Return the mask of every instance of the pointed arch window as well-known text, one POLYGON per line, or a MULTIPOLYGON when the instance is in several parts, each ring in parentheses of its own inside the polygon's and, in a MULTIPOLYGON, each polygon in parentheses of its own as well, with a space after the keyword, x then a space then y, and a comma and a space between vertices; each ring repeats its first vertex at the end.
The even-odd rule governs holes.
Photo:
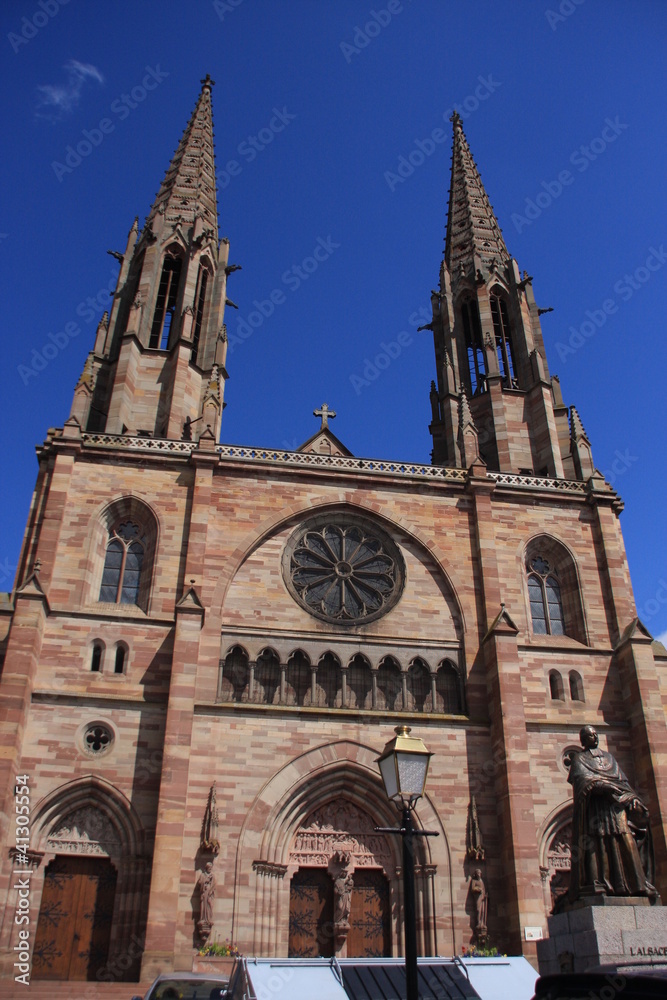
POLYGON ((496 286, 491 293, 490 303, 499 368, 506 388, 518 388, 512 346, 512 341, 507 302, 500 294, 500 290, 496 286))
POLYGON ((206 300, 206 293, 209 276, 209 270, 203 263, 200 264, 194 302, 193 342, 191 356, 191 361, 197 364, 200 338, 203 323, 204 311, 206 300))
POLYGON ((380 663, 377 674, 377 709, 395 712, 403 710, 403 696, 401 671, 398 663, 392 656, 387 656, 380 663))
POLYGON ((104 646, 100 641, 93 643, 91 659, 91 667, 90 665, 91 672, 101 672, 102 668, 102 659, 104 651, 104 646))
MULTIPOLYGON (((423 712, 427 710, 427 701, 431 695, 430 672, 425 662, 417 657, 409 666, 406 676, 407 698, 407 706, 408 711, 423 712)), ((432 710, 429 703, 428 710, 432 710)))
POLYGON ((304 706, 311 703, 312 691, 312 673, 309 658, 301 651, 297 649, 289 658, 286 670, 286 705, 304 706))
POLYGON ((155 310, 149 343, 149 349, 167 349, 175 311, 180 281, 182 262, 180 254, 174 249, 170 248, 167 252, 163 265, 158 291, 155 310))
POLYGON ((468 298, 463 301, 461 311, 469 370, 471 391, 472 395, 485 391, 486 366, 478 305, 476 299, 468 298))
POLYGON ((319 662, 317 669, 317 704, 333 708, 341 708, 343 704, 342 679, 342 669, 338 659, 332 652, 326 652, 319 662))
POLYGON ((565 699, 563 681, 560 672, 556 670, 552 670, 549 674, 549 687, 551 700, 560 701, 564 701, 565 699))
POLYGON ((367 659, 361 654, 356 654, 348 666, 346 679, 347 683, 347 693, 348 703, 346 707, 362 709, 372 709, 372 673, 367 659))
POLYGON ((560 585, 558 580, 548 561, 539 555, 529 560, 528 567, 528 587, 533 633, 538 634, 565 635, 563 609, 560 585))
POLYGON ((257 657, 255 668, 255 681, 254 700, 261 704, 279 704, 281 699, 281 672, 280 661, 275 651, 267 648, 257 657))
POLYGON ((249 676, 249 662, 247 652, 240 646, 235 646, 229 651, 222 664, 222 670, 220 682, 219 696, 222 701, 244 702, 248 700, 249 676))
POLYGON ((145 553, 145 541, 140 527, 135 523, 128 521, 111 530, 109 536, 99 598, 102 602, 126 604, 138 604, 142 570, 145 553))
POLYGON ((447 714, 462 714, 463 710, 459 674, 455 666, 450 661, 444 661, 438 670, 436 677, 436 687, 437 711, 447 714))
POLYGON ((126 667, 127 647, 122 643, 118 643, 116 649, 114 663, 114 673, 119 674, 125 673, 126 667))
POLYGON ((569 678, 570 696, 572 701, 583 702, 585 701, 584 695, 583 682, 581 675, 577 671, 573 670, 569 672, 569 678))

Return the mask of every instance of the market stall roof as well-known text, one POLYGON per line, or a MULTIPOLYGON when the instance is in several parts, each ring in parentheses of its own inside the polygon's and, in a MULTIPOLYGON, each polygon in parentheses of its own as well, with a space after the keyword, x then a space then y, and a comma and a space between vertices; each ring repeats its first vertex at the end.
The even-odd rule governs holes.
POLYGON ((530 1000, 534 995, 538 974, 535 969, 525 958, 516 956, 500 956, 492 958, 475 958, 459 960, 466 970, 471 982, 482 1000, 530 1000))
MULTIPOLYGON (((294 1000, 402 1000, 405 994, 404 959, 260 959, 244 958, 238 965, 231 984, 231 997, 235 1000, 265 1000, 282 996, 294 1000)), ((525 959, 499 957, 480 959, 451 959, 423 958, 418 961, 420 1000, 532 1000, 537 973, 525 959)))
MULTIPOLYGON (((406 994, 406 978, 403 960, 394 961, 380 960, 369 961, 342 960, 340 964, 346 993, 349 1000, 403 1000, 406 994)), ((452 962, 437 962, 426 960, 418 961, 418 980, 420 1000, 480 1000, 480 994, 476 991, 460 966, 452 962)))
POLYGON ((348 995, 343 986, 340 971, 335 961, 328 959, 262 959, 244 958, 236 966, 230 985, 230 1000, 273 1000, 277 998, 289 1000, 348 1000, 348 995))

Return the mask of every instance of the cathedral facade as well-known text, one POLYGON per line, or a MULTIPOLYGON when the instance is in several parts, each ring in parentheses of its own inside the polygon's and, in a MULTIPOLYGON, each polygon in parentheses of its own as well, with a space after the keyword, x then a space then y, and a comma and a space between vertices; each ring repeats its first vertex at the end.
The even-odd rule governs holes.
POLYGON ((15 977, 15 955, 29 948, 34 980, 146 980, 158 971, 192 968, 194 953, 207 942, 232 940, 246 956, 403 954, 401 842, 375 831, 399 821, 382 788, 376 760, 396 726, 409 726, 433 754, 425 796, 416 805, 415 823, 440 836, 420 839, 416 861, 418 947, 423 955, 453 955, 474 942, 532 958, 554 899, 568 886, 571 800, 563 754, 585 723, 593 724, 651 810, 656 883, 667 891, 667 724, 667 657, 637 618, 619 522, 622 502, 596 469, 579 413, 564 404, 557 376, 550 376, 531 279, 510 257, 456 114, 446 247, 431 305, 436 377, 431 386, 432 465, 358 459, 334 435, 323 404, 320 430, 295 452, 220 445, 227 346, 225 315, 230 244, 218 234, 210 82, 208 77, 144 227, 130 229, 111 310, 101 320, 74 394, 70 418, 38 448, 39 470, 14 592, 2 611, 1 727, 3 816, 0 894, 3 975, 15 977), (347 930, 335 917, 345 891, 347 930))

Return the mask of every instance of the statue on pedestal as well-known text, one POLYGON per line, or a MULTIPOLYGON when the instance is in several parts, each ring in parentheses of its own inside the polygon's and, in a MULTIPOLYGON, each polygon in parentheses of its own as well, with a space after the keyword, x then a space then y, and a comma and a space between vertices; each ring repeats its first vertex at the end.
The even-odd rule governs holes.
POLYGON ((213 864, 209 860, 204 869, 200 874, 198 882, 200 897, 200 901, 199 918, 197 922, 197 927, 201 936, 205 941, 209 937, 213 924, 213 903, 215 896, 216 881, 213 872, 213 864))
POLYGON ((573 786, 572 857, 570 886, 568 892, 558 901, 556 909, 560 910, 582 898, 600 896, 650 897, 651 902, 659 902, 659 896, 651 881, 653 874, 652 847, 648 809, 633 789, 611 753, 599 749, 597 731, 591 726, 584 726, 579 734, 583 750, 570 752, 564 760, 569 770, 568 782, 573 786))
POLYGON ((483 948, 487 935, 487 923, 488 895, 485 884, 483 880, 481 869, 477 868, 473 873, 470 884, 470 891, 473 897, 475 906, 474 919, 474 932, 476 941, 479 946, 483 948))

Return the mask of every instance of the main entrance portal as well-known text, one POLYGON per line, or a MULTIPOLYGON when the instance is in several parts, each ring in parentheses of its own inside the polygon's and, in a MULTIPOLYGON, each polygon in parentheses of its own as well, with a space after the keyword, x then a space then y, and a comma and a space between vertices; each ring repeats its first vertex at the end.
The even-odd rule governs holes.
POLYGON ((53 980, 95 980, 97 971, 105 965, 108 956, 117 874, 108 857, 85 858, 73 856, 57 856, 47 867, 34 946, 32 972, 34 979, 53 980))
POLYGON ((351 957, 380 957, 391 955, 390 890, 386 872, 391 869, 391 858, 385 838, 375 832, 372 817, 352 804, 339 799, 315 810, 297 832, 289 862, 298 865, 290 884, 289 953, 291 957, 329 957, 335 955, 351 957))

